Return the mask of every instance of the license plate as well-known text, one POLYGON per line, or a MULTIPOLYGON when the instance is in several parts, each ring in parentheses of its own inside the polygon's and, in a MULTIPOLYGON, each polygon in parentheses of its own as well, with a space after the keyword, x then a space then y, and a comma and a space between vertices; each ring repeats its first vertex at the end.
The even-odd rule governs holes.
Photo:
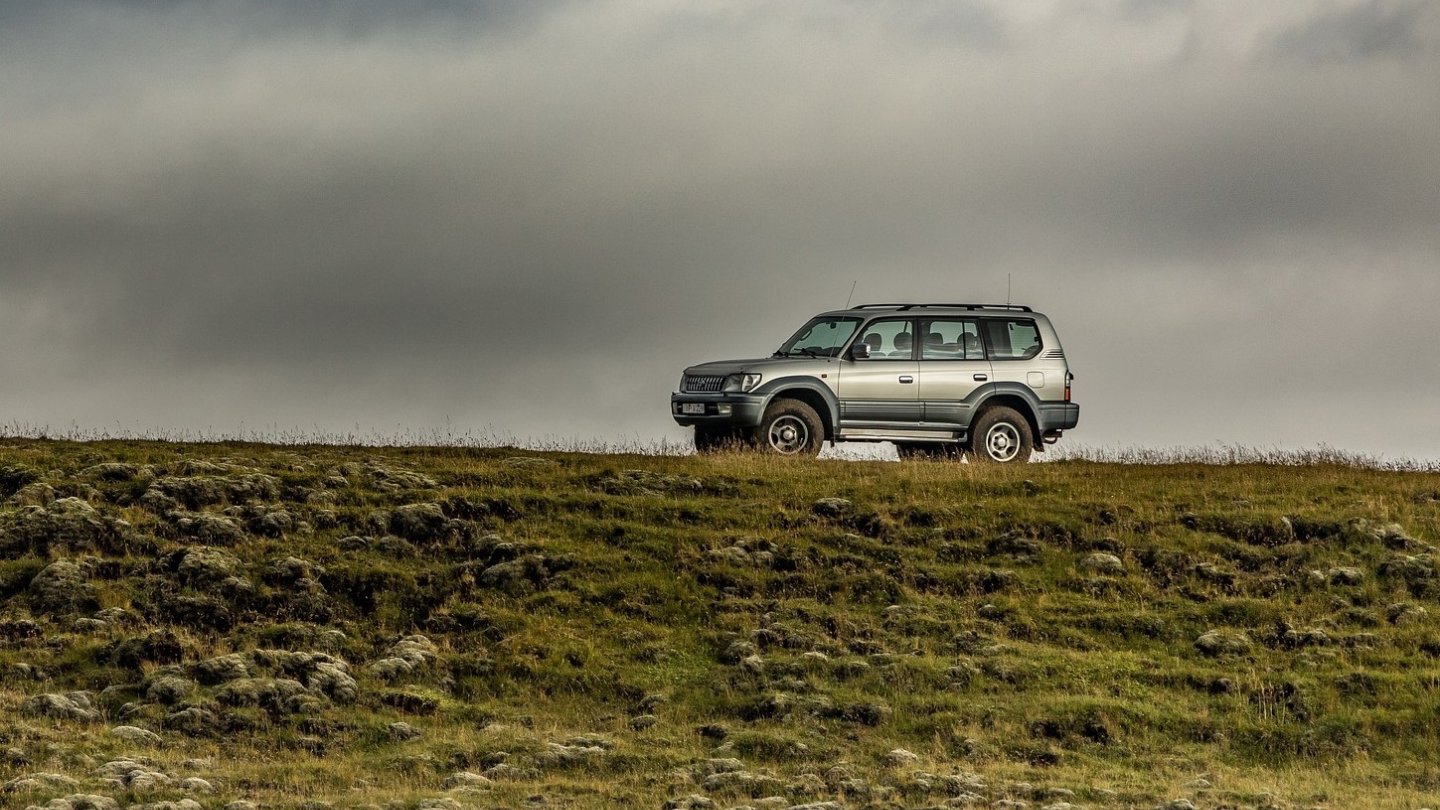
POLYGON ((705 412, 705 403, 682 403, 682 414, 690 414, 703 415, 705 412))

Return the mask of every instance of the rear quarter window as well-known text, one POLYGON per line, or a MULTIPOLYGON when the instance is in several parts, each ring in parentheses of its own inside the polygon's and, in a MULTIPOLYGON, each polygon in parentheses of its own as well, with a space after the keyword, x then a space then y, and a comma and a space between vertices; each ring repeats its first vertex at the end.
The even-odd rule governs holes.
POLYGON ((1038 355, 1041 349, 1041 340, 1038 328, 1034 321, 1019 319, 988 319, 984 322, 985 336, 991 360, 1021 360, 1033 358, 1038 355))

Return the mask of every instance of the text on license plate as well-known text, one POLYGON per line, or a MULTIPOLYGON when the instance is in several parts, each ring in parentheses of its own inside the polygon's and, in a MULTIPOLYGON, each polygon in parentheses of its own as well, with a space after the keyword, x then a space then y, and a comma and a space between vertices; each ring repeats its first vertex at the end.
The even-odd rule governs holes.
POLYGON ((705 411, 705 403, 682 403, 682 414, 696 414, 703 415, 705 411))

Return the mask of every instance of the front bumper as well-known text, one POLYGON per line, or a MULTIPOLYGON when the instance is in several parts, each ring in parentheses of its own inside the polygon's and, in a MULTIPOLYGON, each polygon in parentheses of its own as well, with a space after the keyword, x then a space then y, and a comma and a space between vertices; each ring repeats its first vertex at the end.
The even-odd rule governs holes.
POLYGON ((671 399, 671 415, 680 426, 705 425, 754 427, 759 425, 764 411, 766 397, 747 394, 719 393, 715 394, 693 393, 673 393, 671 399), (704 406, 704 414, 682 414, 682 405, 697 403, 704 406))

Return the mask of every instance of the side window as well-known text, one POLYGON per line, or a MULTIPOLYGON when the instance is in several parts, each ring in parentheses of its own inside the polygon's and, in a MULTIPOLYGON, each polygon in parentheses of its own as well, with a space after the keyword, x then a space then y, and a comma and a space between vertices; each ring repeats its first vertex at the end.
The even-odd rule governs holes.
POLYGON ((912 359, 914 342, 910 319, 876 320, 866 326, 860 340, 868 344, 870 348, 870 359, 877 360, 912 359))
POLYGON ((971 320, 949 319, 921 320, 922 360, 983 360, 985 356, 977 322, 971 320))
POLYGON ((1019 320, 987 319, 985 323, 985 336, 989 345, 991 360, 1016 360, 1034 358, 1041 350, 1041 339, 1034 321, 1019 320))

